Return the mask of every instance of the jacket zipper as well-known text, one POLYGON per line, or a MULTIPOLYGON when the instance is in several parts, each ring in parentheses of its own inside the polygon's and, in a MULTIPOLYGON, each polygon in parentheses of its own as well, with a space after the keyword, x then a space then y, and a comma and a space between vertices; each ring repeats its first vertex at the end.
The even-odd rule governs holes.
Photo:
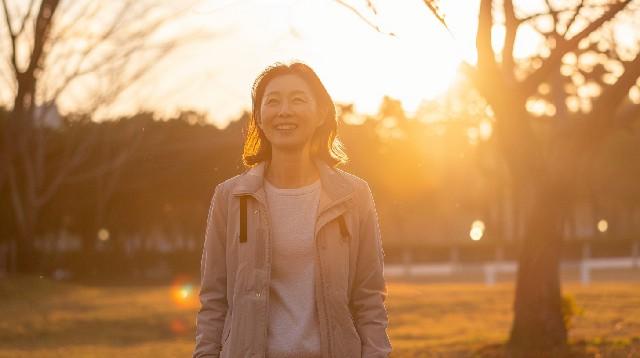
MULTIPOLYGON (((327 325, 327 349, 330 357, 332 357, 332 330, 330 326, 330 321, 326 301, 325 280, 326 280, 323 272, 322 263, 319 252, 319 248, 320 244, 318 240, 318 234, 322 228, 325 225, 332 221, 327 221, 323 226, 314 228, 314 240, 316 244, 316 257, 318 264, 318 268, 320 271, 320 278, 321 282, 320 286, 321 290, 322 307, 324 308, 327 325)), ((351 198, 350 196, 338 201, 333 203, 329 206, 322 212, 324 212, 346 201, 351 198)), ((316 220, 319 218, 321 213, 319 213, 316 218, 316 220)), ((343 213, 339 214, 343 216, 343 213)))
POLYGON ((266 355, 267 346, 268 338, 268 326, 269 304, 271 272, 271 261, 272 257, 271 252, 271 240, 270 233, 271 235, 270 226, 271 226, 269 214, 267 210, 266 205, 262 203, 256 199, 260 205, 267 225, 265 235, 265 254, 267 255, 266 262, 266 282, 263 283, 263 288, 266 283, 269 283, 269 287, 265 288, 266 292, 265 293, 265 302, 264 337, 264 350, 266 355))

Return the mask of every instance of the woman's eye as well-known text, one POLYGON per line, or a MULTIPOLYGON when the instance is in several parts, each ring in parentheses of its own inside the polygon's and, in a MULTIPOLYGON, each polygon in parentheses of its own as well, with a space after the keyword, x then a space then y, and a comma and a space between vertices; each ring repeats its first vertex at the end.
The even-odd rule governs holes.
POLYGON ((301 97, 295 97, 293 100, 294 103, 306 103, 306 99, 305 99, 301 97))
POLYGON ((274 98, 269 98, 268 100, 267 98, 266 104, 277 104, 279 102, 278 99, 274 98))

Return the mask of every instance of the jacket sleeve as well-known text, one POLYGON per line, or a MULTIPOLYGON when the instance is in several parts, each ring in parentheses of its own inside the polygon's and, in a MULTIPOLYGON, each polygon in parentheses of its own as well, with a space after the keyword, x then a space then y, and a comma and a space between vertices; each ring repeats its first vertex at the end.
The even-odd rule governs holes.
POLYGON ((226 202, 222 194, 222 185, 218 185, 215 190, 208 213, 203 252, 201 262, 201 286, 199 296, 201 307, 197 315, 196 324, 196 342, 193 354, 193 358, 210 357, 219 357, 221 348, 221 338, 228 306, 227 300, 226 279, 226 202))
POLYGON ((370 189, 367 184, 366 189, 368 197, 368 202, 365 210, 366 214, 361 219, 359 235, 359 240, 355 279, 350 303, 350 307, 362 345, 362 357, 388 357, 391 351, 391 345, 386 332, 388 321, 386 309, 384 303, 386 296, 386 286, 383 275, 383 254, 378 219, 370 189))

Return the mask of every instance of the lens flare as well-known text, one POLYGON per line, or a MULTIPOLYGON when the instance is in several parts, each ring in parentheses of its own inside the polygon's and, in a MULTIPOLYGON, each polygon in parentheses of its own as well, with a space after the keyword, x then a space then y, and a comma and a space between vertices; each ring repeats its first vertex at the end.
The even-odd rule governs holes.
POLYGON ((189 331, 188 326, 184 319, 176 318, 171 321, 169 327, 170 331, 176 335, 179 335, 187 333, 189 331))
POLYGON ((194 286, 191 282, 191 278, 184 276, 175 279, 172 284, 170 290, 171 299, 177 306, 186 308, 190 308, 197 307, 198 304, 197 295, 195 291, 194 286))

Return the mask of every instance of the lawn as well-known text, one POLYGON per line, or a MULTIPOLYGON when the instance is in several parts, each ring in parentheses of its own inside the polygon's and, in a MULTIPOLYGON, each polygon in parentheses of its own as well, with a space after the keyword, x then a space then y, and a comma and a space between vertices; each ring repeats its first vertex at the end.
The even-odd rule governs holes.
MULTIPOLYGON (((141 285, 137 286, 91 285, 64 283, 36 277, 8 277, 0 280, 0 357, 83 357, 190 357, 193 342, 194 320, 198 305, 196 297, 197 289, 186 279, 178 280, 172 285, 141 285)), ((512 316, 513 285, 504 283, 489 287, 478 284, 431 284, 390 282, 388 304, 390 323, 389 333, 394 347, 394 357, 441 357, 500 356, 500 343, 506 339, 512 316)), ((573 297, 582 314, 573 317, 570 338, 575 356, 631 357, 640 355, 640 283, 595 283, 587 287, 576 284, 565 284, 564 293, 573 297)))

